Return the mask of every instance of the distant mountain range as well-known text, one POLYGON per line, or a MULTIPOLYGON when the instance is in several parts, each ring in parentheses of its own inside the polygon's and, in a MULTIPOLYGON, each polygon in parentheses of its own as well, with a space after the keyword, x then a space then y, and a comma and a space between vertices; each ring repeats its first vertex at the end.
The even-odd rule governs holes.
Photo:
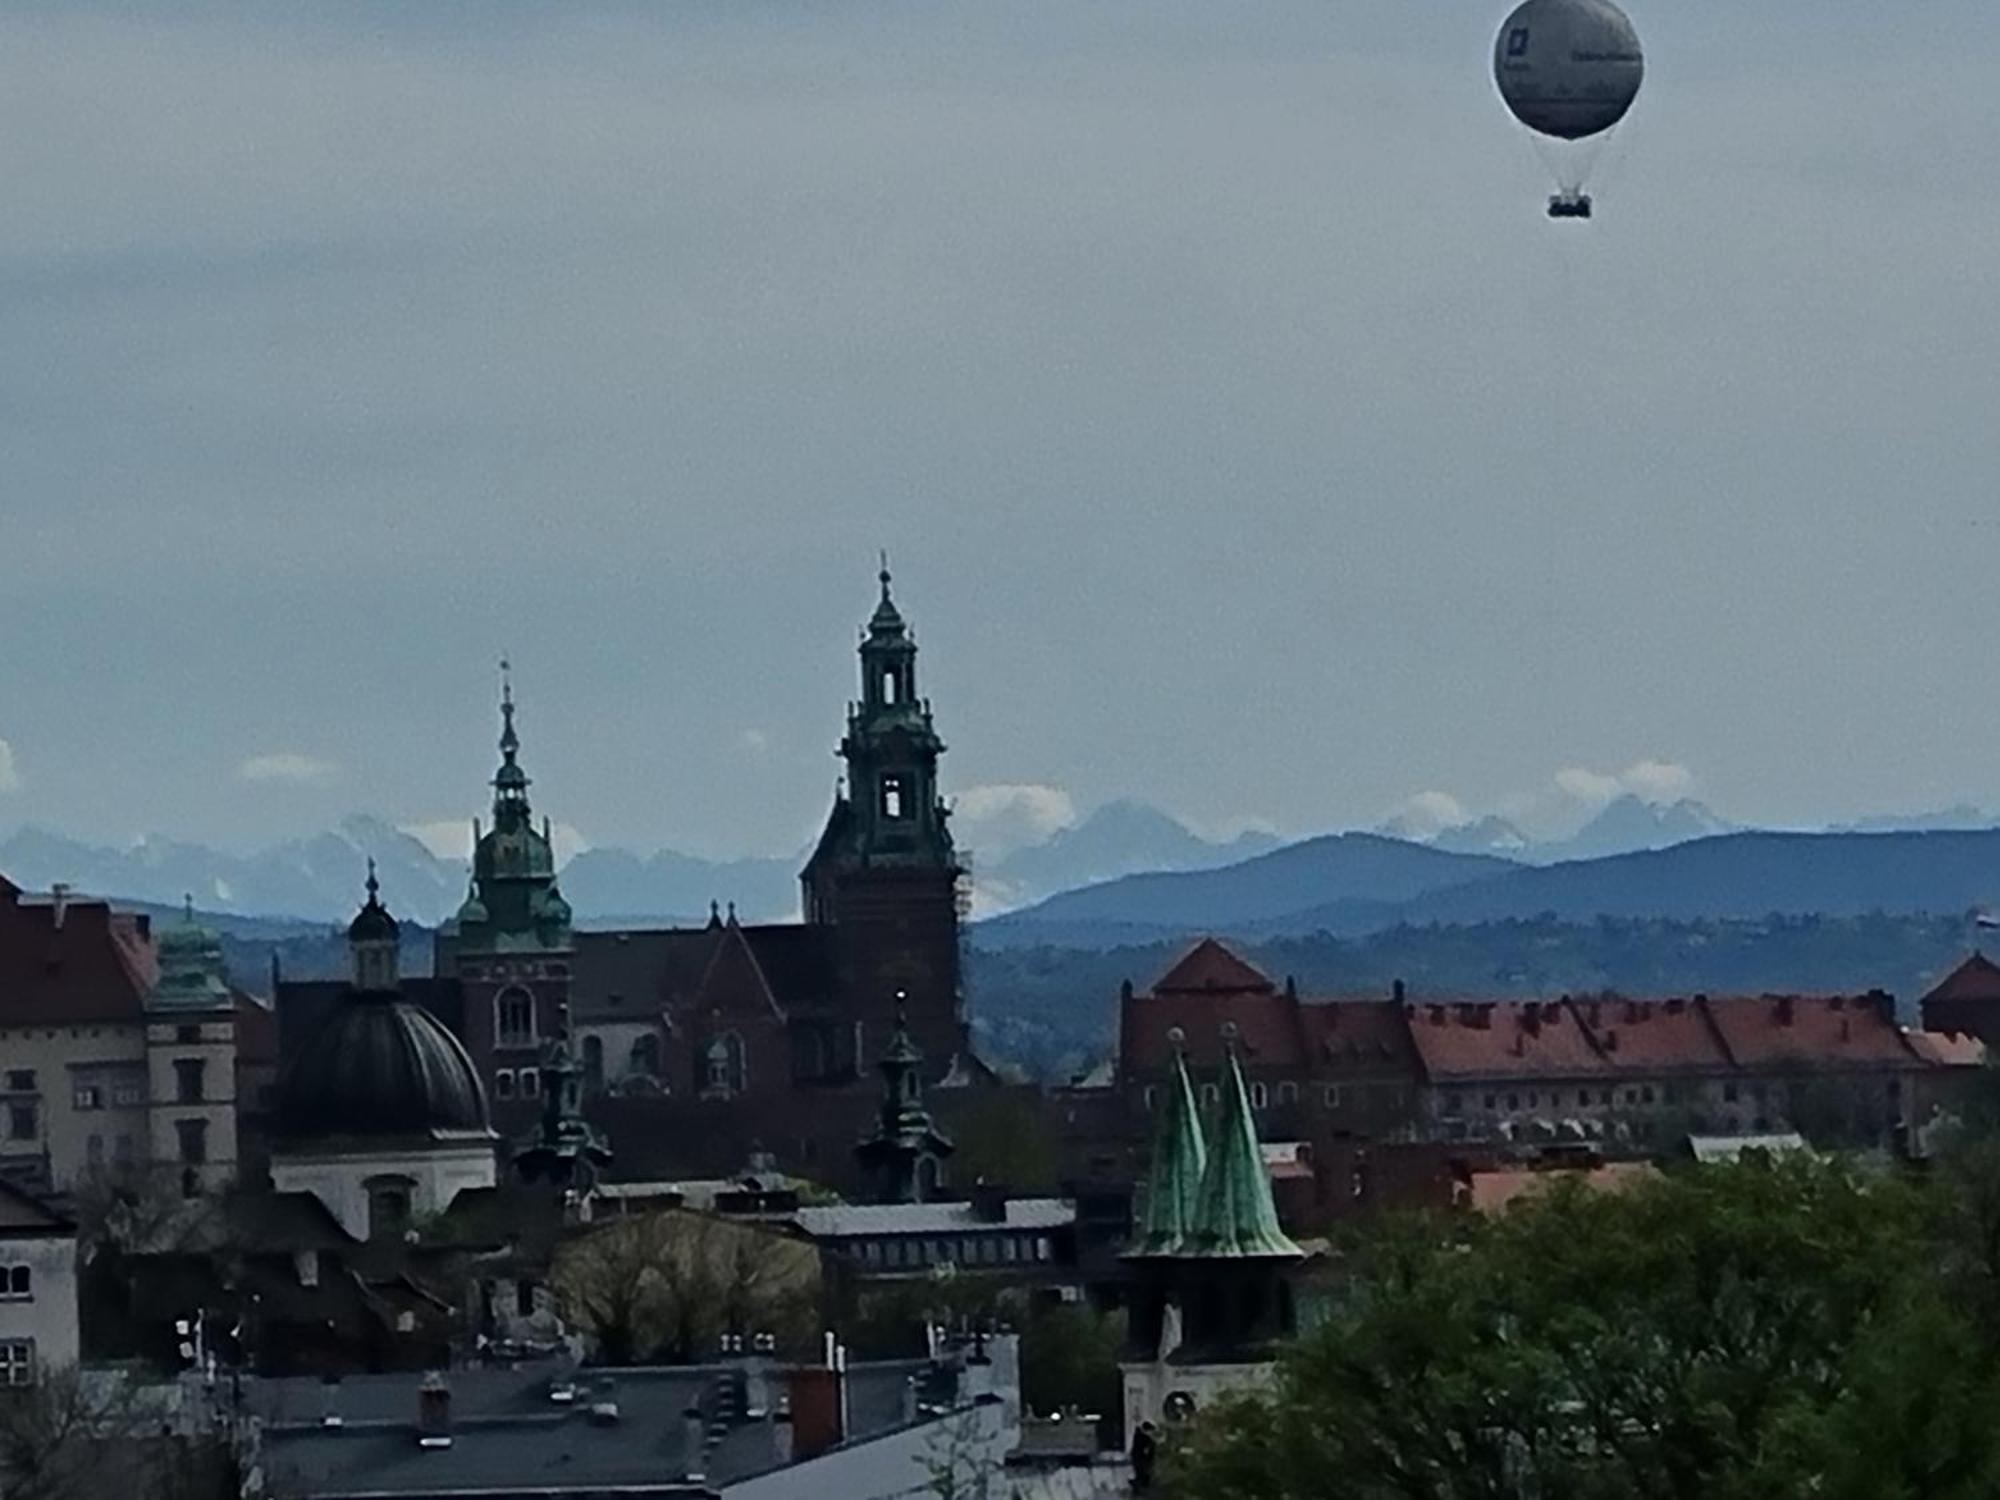
MULTIPOLYGON (((41 890, 62 881, 81 891, 176 909, 189 893, 204 912, 345 921, 357 902, 365 859, 376 859, 385 893, 398 913, 432 926, 450 916, 465 896, 468 862, 436 855, 417 838, 376 817, 354 816, 327 832, 239 855, 196 843, 150 837, 124 849, 93 845, 30 826, 0 840, 0 872, 22 887, 41 890)), ((1021 847, 974 871, 979 907, 994 911, 1038 899, 1064 889, 1145 870, 1189 870, 1231 863, 1278 845, 1276 835, 1250 832, 1230 840, 1208 841, 1157 808, 1128 799, 1105 804, 1044 842, 1021 847)), ((562 890, 581 920, 603 923, 621 920, 693 922, 706 919, 711 901, 735 904, 744 920, 776 920, 795 915, 799 906, 798 872, 806 856, 710 860, 668 849, 646 855, 610 846, 580 851, 561 869, 562 890)))
POLYGON ((1312 839, 1254 860, 1208 872, 1129 877, 1065 894, 981 925, 976 940, 987 948, 1028 946, 1111 947, 1214 931, 1260 940, 1323 933, 1354 938, 1400 926, 1461 925, 1545 918, 1570 924, 1612 917, 1677 921, 1762 919, 1767 916, 1958 915, 2000 899, 2000 829, 1970 831, 1789 833, 1739 832, 1696 839, 1670 847, 1541 865, 1525 865, 1366 835, 1312 839))
MULTIPOLYGON (((1666 847, 1699 838, 1735 830, 1732 825, 1701 803, 1688 798, 1666 803, 1652 802, 1627 792, 1607 804, 1577 832, 1565 838, 1534 840, 1505 818, 1493 814, 1427 834, 1418 833, 1406 820, 1391 820, 1379 832, 1452 852, 1489 854, 1524 863, 1549 864, 1666 847)), ((1884 820, 1875 831, 1913 826, 1906 822, 1884 820)), ((1966 827, 1978 824, 1948 823, 1935 826, 1966 827)))

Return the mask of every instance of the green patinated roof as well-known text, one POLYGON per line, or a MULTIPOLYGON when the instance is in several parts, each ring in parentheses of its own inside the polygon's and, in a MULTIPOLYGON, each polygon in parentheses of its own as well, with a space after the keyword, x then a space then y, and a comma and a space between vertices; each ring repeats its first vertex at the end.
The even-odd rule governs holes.
POLYGON ((1203 1179, 1207 1157, 1192 1085, 1182 1053, 1176 1048, 1172 1072, 1161 1104, 1138 1233, 1129 1253, 1135 1256, 1166 1256, 1180 1253, 1194 1222, 1198 1190, 1203 1179))
POLYGON ((1239 1060, 1232 1046, 1225 1065, 1219 1109, 1211 1135, 1212 1143, 1196 1196, 1194 1219, 1179 1253, 1199 1258, 1299 1258, 1303 1253, 1280 1227, 1239 1060))
POLYGON ((225 958, 219 934, 196 921, 191 895, 186 900, 183 920, 162 932, 155 947, 159 976, 149 1003, 155 1006, 213 1006, 230 1004, 231 996, 227 983, 225 958))

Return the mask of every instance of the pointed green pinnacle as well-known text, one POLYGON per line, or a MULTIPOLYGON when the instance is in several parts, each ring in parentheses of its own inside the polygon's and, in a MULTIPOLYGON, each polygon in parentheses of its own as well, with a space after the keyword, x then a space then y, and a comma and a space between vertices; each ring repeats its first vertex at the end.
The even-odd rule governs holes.
POLYGON ((1213 1141, 1196 1199, 1195 1222, 1186 1239, 1182 1254, 1203 1257, 1270 1257, 1299 1258, 1303 1253, 1280 1227, 1239 1060, 1232 1045, 1226 1059, 1219 1112, 1213 1128, 1213 1141))
POLYGON ((1191 1082, 1177 1035, 1174 1060, 1161 1105, 1138 1237, 1131 1253, 1138 1256, 1165 1256, 1179 1253, 1193 1223, 1197 1196, 1207 1157, 1191 1082))
POLYGON ((1177 1035, 1173 1065, 1162 1102, 1137 1236, 1129 1254, 1136 1257, 1209 1258, 1299 1258, 1303 1253, 1280 1227, 1240 1064, 1232 1045, 1225 1064, 1219 1108, 1205 1141, 1184 1056, 1177 1035))

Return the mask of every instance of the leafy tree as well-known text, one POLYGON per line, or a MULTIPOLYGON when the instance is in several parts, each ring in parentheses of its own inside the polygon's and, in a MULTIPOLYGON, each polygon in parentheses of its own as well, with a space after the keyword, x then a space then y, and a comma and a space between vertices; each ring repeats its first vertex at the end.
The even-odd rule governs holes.
POLYGON ((764 1228, 708 1214, 671 1210, 610 1221, 564 1245, 557 1253, 551 1280, 566 1320, 594 1343, 598 1359, 609 1365, 651 1360, 685 1363, 713 1356, 723 1333, 774 1333, 781 1348, 796 1351, 809 1347, 816 1333, 820 1295, 819 1254, 812 1246, 764 1228))
POLYGON ((1790 1500, 1794 1497, 1969 1497, 1993 1493, 2000 1469, 1988 1414, 1999 1391, 1993 1341, 1961 1313, 1956 1228, 1940 1208, 1951 1191, 1802 1158, 1687 1171, 1615 1194, 1569 1186, 1527 1201, 1493 1222, 1397 1224, 1367 1242, 1342 1305, 1283 1358, 1272 1390, 1219 1404, 1192 1424, 1166 1457, 1168 1492, 1200 1497, 1353 1497, 1357 1500, 1625 1500, 1790 1500))

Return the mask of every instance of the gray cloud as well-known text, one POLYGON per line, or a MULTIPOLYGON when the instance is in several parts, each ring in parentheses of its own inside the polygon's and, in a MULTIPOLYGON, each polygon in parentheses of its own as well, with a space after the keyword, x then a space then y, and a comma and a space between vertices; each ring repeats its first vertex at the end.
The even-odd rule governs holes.
POLYGON ((36 731, 33 815, 101 835, 167 830, 253 839, 340 808, 333 794, 247 800, 213 769, 273 735, 342 763, 340 795, 405 821, 476 807, 492 765, 494 653, 515 653, 537 799, 598 841, 791 850, 824 810, 832 760, 744 757, 733 726, 831 750, 877 545, 891 546, 946 737, 952 785, 1057 783, 1083 803, 1130 791, 1211 820, 1253 813, 1295 828, 1363 821, 1420 785, 1487 807, 1561 763, 1623 767, 1671 743, 1728 813, 1790 821, 1923 801, 2000 800, 1999 711, 1963 686, 2000 625, 1988 584, 2000 202, 1989 91, 2000 38, 1985 7, 1940 0, 1922 20, 1855 3, 1681 4, 1639 16, 1653 62, 1591 226, 1570 236, 1539 218, 1540 168, 1489 92, 1483 7, 1280 3, 1247 12, 1173 0, 1155 7, 675 6, 414 16, 394 7, 48 7, 10 12, 0 38, 0 126, 10 207, 0 228, 0 405, 11 439, 0 513, 0 702, 36 731))

